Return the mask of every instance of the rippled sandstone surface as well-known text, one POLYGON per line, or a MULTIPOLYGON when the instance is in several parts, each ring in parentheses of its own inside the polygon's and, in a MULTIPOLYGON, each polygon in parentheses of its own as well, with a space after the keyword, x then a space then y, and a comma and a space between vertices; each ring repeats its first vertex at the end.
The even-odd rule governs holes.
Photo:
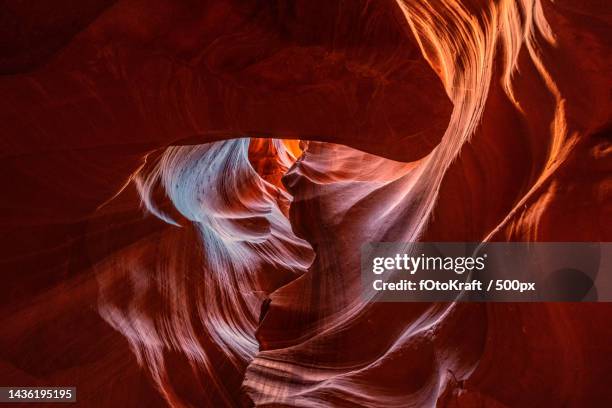
POLYGON ((279 1, 209 2, 119 0, 38 4, 9 1, 0 6, 0 118, 2 125, 0 176, 5 189, 0 205, 1 289, 0 384, 20 386, 76 385, 79 406, 290 406, 441 407, 610 406, 612 307, 607 303, 472 304, 372 303, 361 293, 359 262, 361 244, 374 241, 609 241, 612 236, 611 6, 602 1, 518 0, 279 1))

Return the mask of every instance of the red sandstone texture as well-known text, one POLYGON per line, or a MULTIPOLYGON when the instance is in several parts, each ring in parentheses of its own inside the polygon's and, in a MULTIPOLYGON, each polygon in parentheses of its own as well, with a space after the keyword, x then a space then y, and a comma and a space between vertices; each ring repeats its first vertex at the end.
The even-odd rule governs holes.
POLYGON ((5 188, 1 203, 0 386, 77 386, 78 406, 460 407, 611 406, 612 306, 606 303, 462 304, 372 303, 361 297, 359 262, 361 244, 372 241, 607 241, 612 237, 611 7, 606 1, 515 0, 281 1, 123 1, 41 2, 4 1, 0 7, 0 179, 5 188))

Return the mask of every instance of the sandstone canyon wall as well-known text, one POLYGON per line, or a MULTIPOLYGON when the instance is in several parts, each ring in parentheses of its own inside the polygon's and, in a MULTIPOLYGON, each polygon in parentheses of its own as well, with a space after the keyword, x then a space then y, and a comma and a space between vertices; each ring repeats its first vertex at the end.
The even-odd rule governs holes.
POLYGON ((457 241, 609 241, 612 237, 611 6, 607 1, 531 0, 232 1, 108 0, 33 3, 8 0, 0 6, 0 94, 2 209, 0 213, 1 264, 0 386, 75 385, 81 406, 454 407, 611 406, 612 305, 605 303, 376 303, 361 293, 358 252, 364 242, 457 241))

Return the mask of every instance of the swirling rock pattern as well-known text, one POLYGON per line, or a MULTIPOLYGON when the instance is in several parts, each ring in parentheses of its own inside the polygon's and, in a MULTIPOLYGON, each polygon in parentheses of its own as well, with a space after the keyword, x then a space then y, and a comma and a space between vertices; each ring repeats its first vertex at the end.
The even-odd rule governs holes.
POLYGON ((609 241, 612 236, 612 179, 610 42, 612 10, 606 2, 545 0, 249 1, 206 2, 117 0, 40 5, 9 0, 2 5, 0 70, 1 178, 6 187, 0 217, 3 274, 0 349, 0 384, 20 386, 76 385, 82 406, 485 407, 564 406, 609 406, 612 341, 609 304, 394 304, 370 302, 359 282, 359 247, 370 241, 609 241))

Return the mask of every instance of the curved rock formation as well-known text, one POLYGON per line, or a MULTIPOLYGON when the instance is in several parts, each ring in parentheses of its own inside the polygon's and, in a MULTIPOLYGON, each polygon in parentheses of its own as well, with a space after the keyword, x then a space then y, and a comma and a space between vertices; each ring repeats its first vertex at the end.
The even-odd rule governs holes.
POLYGON ((75 6, 60 1, 53 9, 10 1, 5 4, 0 85, 3 125, 1 178, 7 189, 1 214, 3 272, 0 383, 18 386, 77 385, 79 402, 85 406, 291 406, 438 407, 609 406, 612 400, 608 387, 612 331, 607 326, 612 310, 608 303, 444 303, 375 303, 372 293, 362 293, 359 266, 361 244, 374 241, 609 241, 612 234, 612 179, 610 41, 612 10, 605 3, 538 0, 265 1, 193 3, 157 0, 146 2, 122 0, 75 6))

